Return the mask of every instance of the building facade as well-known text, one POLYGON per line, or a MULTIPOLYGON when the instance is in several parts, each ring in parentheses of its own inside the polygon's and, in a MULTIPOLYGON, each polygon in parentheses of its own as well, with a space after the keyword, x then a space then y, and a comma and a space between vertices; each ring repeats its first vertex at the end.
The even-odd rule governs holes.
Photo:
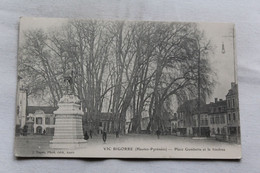
MULTIPOLYGON (((226 117, 227 119, 226 106, 226 100, 224 100, 215 98, 215 102, 212 102, 203 106, 201 109, 200 120, 200 126, 201 136, 212 137, 217 137, 217 135, 226 135, 227 133, 227 124, 226 117)), ((198 114, 194 114, 193 117, 194 122, 193 125, 194 132, 194 136, 198 136, 199 126, 198 120, 199 122, 198 114)))
POLYGON ((231 83, 231 88, 228 92, 225 100, 215 98, 215 102, 212 102, 208 104, 201 104, 200 113, 200 117, 198 114, 197 108, 191 99, 185 103, 178 108, 177 121, 177 133, 183 136, 189 136, 191 130, 193 136, 198 136, 213 137, 218 140, 234 142, 240 142, 240 127, 239 108, 238 91, 238 87, 236 83, 231 83), (192 123, 190 123, 189 118, 191 114, 192 119, 192 123))
POLYGON ((226 108, 227 102, 228 101, 220 99, 219 102, 216 97, 215 102, 216 103, 210 103, 209 106, 209 120, 210 136, 213 137, 217 137, 217 135, 220 135, 224 137, 227 133, 227 112, 226 108))
POLYGON ((177 113, 174 113, 173 117, 170 119, 171 127, 171 134, 177 135, 178 122, 177 113))
MULTIPOLYGON (((189 100, 185 102, 181 105, 179 107, 177 110, 177 120, 178 118, 177 125, 177 134, 183 136, 193 136, 195 132, 193 132, 194 130, 193 124, 194 122, 193 116, 196 112, 197 107, 198 103, 198 100, 196 99, 192 99, 194 100, 189 100)), ((205 105, 205 103, 201 101, 200 105, 205 105)))
POLYGON ((240 142, 240 121, 239 108, 238 89, 238 85, 235 83, 231 83, 231 88, 226 96, 227 102, 227 128, 228 140, 236 142, 240 142))
POLYGON ((33 123, 33 132, 34 134, 43 135, 52 135, 54 134, 55 120, 55 116, 53 113, 53 112, 58 109, 56 107, 42 106, 28 106, 27 108, 28 118, 28 122, 32 121, 33 123))

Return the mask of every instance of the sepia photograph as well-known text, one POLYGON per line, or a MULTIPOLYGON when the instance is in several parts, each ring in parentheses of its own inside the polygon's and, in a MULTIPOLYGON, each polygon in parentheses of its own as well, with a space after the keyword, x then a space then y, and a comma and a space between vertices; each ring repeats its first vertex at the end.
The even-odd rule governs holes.
POLYGON ((95 158, 114 158, 209 159, 242 159, 241 149, 239 99, 236 66, 236 44, 235 25, 228 23, 199 23, 183 22, 108 20, 52 18, 39 18, 21 17, 19 27, 19 43, 18 47, 16 112, 14 153, 16 157, 95 158))

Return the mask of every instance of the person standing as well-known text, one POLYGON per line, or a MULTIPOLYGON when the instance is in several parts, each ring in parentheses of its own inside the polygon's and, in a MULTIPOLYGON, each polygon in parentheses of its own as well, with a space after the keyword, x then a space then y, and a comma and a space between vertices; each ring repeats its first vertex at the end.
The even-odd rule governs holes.
POLYGON ((119 138, 119 131, 117 129, 116 134, 116 138, 119 138))
POLYGON ((106 131, 103 131, 102 136, 103 141, 105 144, 107 139, 107 135, 106 131))
POLYGON ((159 140, 161 132, 159 129, 156 131, 157 137, 159 140))
POLYGON ((84 133, 84 139, 86 140, 90 139, 89 138, 87 131, 84 133))
POLYGON ((90 137, 92 140, 92 130, 90 128, 90 137))

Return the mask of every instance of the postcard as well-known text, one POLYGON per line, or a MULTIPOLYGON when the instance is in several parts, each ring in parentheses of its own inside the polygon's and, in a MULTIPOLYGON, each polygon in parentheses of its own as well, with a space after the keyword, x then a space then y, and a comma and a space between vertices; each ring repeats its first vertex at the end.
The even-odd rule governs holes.
POLYGON ((241 159, 241 144, 238 87, 236 71, 235 28, 234 24, 222 23, 194 23, 182 22, 109 20, 83 19, 37 18, 21 17, 19 31, 18 70, 17 81, 17 99, 14 153, 16 157, 95 158, 145 158, 176 159, 180 158, 191 159, 241 159))

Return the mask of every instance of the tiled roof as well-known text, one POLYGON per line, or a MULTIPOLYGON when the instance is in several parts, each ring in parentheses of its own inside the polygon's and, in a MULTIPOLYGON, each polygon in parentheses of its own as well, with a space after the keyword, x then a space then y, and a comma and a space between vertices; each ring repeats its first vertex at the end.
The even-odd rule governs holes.
POLYGON ((231 90, 230 88, 226 96, 228 96, 232 95, 237 94, 238 90, 238 86, 239 85, 235 84, 231 87, 231 90))

